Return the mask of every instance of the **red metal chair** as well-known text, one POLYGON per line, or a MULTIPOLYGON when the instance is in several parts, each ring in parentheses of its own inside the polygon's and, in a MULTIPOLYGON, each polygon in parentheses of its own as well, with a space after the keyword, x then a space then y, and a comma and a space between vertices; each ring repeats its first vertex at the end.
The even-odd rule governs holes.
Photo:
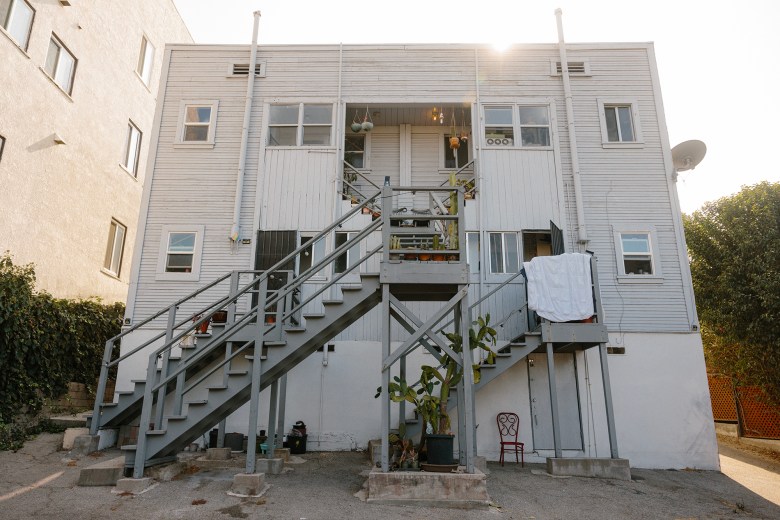
POLYGON ((497 424, 500 437, 500 445, 501 449, 500 458, 500 462, 503 467, 504 463, 504 455, 505 451, 514 451, 517 463, 518 453, 520 454, 521 467, 524 467, 524 443, 518 441, 519 427, 519 418, 517 414, 509 412, 501 412, 496 416, 497 424))

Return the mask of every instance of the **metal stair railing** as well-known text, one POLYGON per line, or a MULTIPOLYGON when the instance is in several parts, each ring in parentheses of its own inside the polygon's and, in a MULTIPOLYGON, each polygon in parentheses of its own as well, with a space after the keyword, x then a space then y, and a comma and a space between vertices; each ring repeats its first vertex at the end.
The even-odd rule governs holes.
MULTIPOLYGON (((237 332, 257 317, 258 327, 263 327, 263 321, 259 316, 279 302, 288 298, 304 281, 323 269, 342 254, 365 238, 381 225, 381 220, 374 222, 305 272, 301 281, 294 281, 275 291, 275 295, 269 299, 266 296, 268 280, 285 265, 292 261, 312 243, 323 238, 379 197, 381 193, 377 193, 348 212, 321 232, 230 296, 211 305, 209 309, 219 308, 225 305, 233 306, 239 298, 250 292, 257 292, 259 303, 237 321, 228 325, 224 331, 210 341, 194 355, 183 362, 174 373, 169 375, 162 371, 160 381, 155 384, 157 361, 161 356, 165 360, 170 354, 170 350, 179 343, 182 338, 190 332, 190 327, 177 334, 173 334, 175 321, 175 306, 169 307, 169 317, 167 330, 142 346, 147 346, 165 336, 165 343, 148 356, 147 377, 141 416, 141 424, 136 456, 136 466, 134 474, 142 474, 145 456, 146 432, 149 428, 154 400, 154 391, 158 392, 156 417, 158 423, 162 421, 166 389, 173 380, 181 378, 188 368, 201 361, 217 347, 226 343, 237 332), (260 289, 254 289, 259 285, 260 289)), ((262 335, 273 329, 280 331, 285 320, 293 316, 297 309, 303 307, 299 304, 293 311, 282 313, 281 319, 264 331, 262 335)), ((99 402, 96 402, 97 415, 93 425, 96 432, 99 425, 99 402)), ((254 344, 256 352, 260 348, 257 358, 258 366, 262 345, 256 339, 254 344)), ((233 354, 228 354, 217 370, 234 358, 233 354)), ((180 400, 183 393, 176 392, 176 409, 180 408, 180 400)), ((343 275, 332 279, 326 286, 330 287, 341 279, 343 275)), ((381 247, 371 252, 360 263, 377 252, 381 247)), ((234 275, 232 274, 221 277, 221 282, 234 275)), ((203 322, 206 318, 201 318, 193 327, 203 322)), ((358 264, 352 266, 347 272, 352 271, 358 264)), ((162 311, 156 315, 161 316, 166 311, 162 311)), ((132 351, 137 352, 142 349, 138 348, 132 351)), ((231 288, 235 285, 231 279, 231 288)), ((144 325, 152 320, 145 320, 144 325)))
MULTIPOLYGON (((381 187, 379 186, 357 169, 346 161, 343 161, 344 167, 342 182, 343 187, 342 190, 343 195, 357 202, 370 198, 362 193, 359 187, 354 184, 359 176, 360 177, 376 189, 381 191, 381 187), (351 174, 347 174, 347 170, 351 170, 351 174)), ((381 213, 381 204, 371 205, 369 207, 373 214, 381 213)))

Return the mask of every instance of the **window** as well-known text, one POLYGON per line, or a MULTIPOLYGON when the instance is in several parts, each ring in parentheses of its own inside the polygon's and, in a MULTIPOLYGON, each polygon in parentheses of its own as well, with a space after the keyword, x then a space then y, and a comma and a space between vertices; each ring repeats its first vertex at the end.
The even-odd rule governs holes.
POLYGON ((479 232, 466 232, 467 246, 467 263, 469 267, 469 274, 478 274, 480 271, 480 248, 479 232))
POLYGON ((468 141, 461 141, 459 148, 453 150, 450 146, 450 134, 445 134, 443 139, 444 151, 444 168, 451 169, 461 168, 467 164, 469 160, 469 154, 468 141))
POLYGON ((602 143, 604 147, 640 146, 643 141, 636 100, 607 100, 599 99, 598 104, 600 123, 602 135, 602 143))
POLYGON ((621 233, 621 246, 623 258, 624 274, 653 275, 653 261, 652 252, 650 248, 650 238, 648 233, 621 233))
POLYGON ((181 226, 167 225, 162 228, 158 261, 156 280, 167 280, 198 281, 200 272, 200 264, 205 226, 181 226))
POLYGON ((121 264, 123 253, 124 244, 126 232, 126 227, 112 219, 110 227, 104 263, 104 270, 117 277, 120 275, 121 264))
POLYGON ((613 229, 614 233, 618 277, 619 281, 624 283, 637 282, 654 282, 659 283, 661 279, 658 244, 655 229, 652 225, 642 224, 631 225, 613 229))
POLYGON ((521 142, 522 146, 550 146, 550 127, 548 111, 547 107, 541 106, 521 106, 519 109, 519 115, 521 142))
POLYGON ((492 147, 547 147, 551 145, 550 119, 548 105, 506 105, 504 106, 484 106, 485 134, 485 145, 492 147), (515 138, 518 134, 520 137, 519 141, 515 138))
POLYGON ((140 156, 141 141, 142 135, 139 129, 130 121, 128 124, 128 132, 126 141, 125 154, 123 165, 134 177, 137 177, 138 164, 140 156))
MULTIPOLYGON (((360 243, 356 243, 336 259, 334 263, 334 272, 336 274, 345 272, 348 268, 354 266, 360 258, 360 243)), ((336 249, 340 247, 356 236, 356 233, 337 232, 335 236, 335 247, 336 249)))
POLYGON ((365 134, 356 134, 354 135, 346 135, 344 146, 344 160, 353 167, 359 169, 367 167, 366 156, 366 143, 367 139, 365 134))
POLYGON ((514 146, 513 106, 492 106, 484 108, 485 122, 485 132, 486 144, 490 146, 514 146))
POLYGON ((210 148, 214 146, 218 104, 217 100, 185 100, 180 102, 180 109, 178 127, 178 134, 175 147, 199 148, 203 147, 210 148))
POLYGON ((212 108, 209 106, 188 106, 185 112, 185 119, 183 137, 183 141, 206 142, 208 139, 212 116, 212 108))
POLYGON ((523 256, 523 261, 527 262, 538 256, 548 256, 552 255, 552 240, 550 231, 524 231, 522 234, 523 256))
POLYGON ((150 82, 152 74, 155 49, 154 47, 145 36, 142 36, 139 58, 136 71, 138 75, 142 80, 147 87, 150 82))
POLYGON ((3 153, 6 139, 2 136, 0 134, 0 160, 2 160, 3 153))
POLYGON ((0 19, 2 26, 24 51, 27 49, 28 43, 35 12, 33 8, 24 0, 0 0, 0 19))
POLYGON ((52 35, 49 45, 45 66, 45 70, 48 74, 62 90, 71 95, 76 65, 77 61, 64 45, 60 42, 56 36, 52 35))
POLYGON ((270 106, 268 146, 330 146, 332 129, 332 105, 302 104, 289 104, 287 105, 274 105, 270 106))
POLYGON ((515 273, 519 271, 519 263, 517 233, 513 232, 490 232, 489 236, 490 274, 500 274, 515 273))
MULTIPOLYGON (((325 248, 326 242, 323 237, 304 249, 299 256, 299 262, 298 273, 303 273, 321 261, 325 256, 325 248)), ((314 235, 312 234, 301 234, 299 244, 302 245, 312 239, 314 235)), ((316 272, 313 276, 318 276, 316 272)))

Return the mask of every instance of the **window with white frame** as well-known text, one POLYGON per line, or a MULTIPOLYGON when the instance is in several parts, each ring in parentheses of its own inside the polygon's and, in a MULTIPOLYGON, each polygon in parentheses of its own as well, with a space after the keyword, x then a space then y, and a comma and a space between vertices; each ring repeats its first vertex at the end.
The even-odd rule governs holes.
POLYGON ((126 227, 115 220, 111 220, 103 269, 117 278, 120 274, 126 231, 126 227))
POLYGON ((165 225, 162 230, 160 242, 160 249, 156 280, 181 280, 198 281, 200 271, 200 262, 203 244, 204 226, 185 226, 165 225))
POLYGON ((125 146, 125 152, 123 164, 127 171, 131 173, 135 177, 137 177, 138 165, 140 153, 142 134, 138 128, 130 121, 128 124, 128 131, 125 146))
POLYGON ((268 146, 330 146, 332 141, 331 137, 332 131, 332 119, 333 107, 329 104, 301 104, 287 104, 271 105, 269 115, 268 146))
POLYGON ((70 95, 72 91, 73 81, 77 64, 77 60, 73 55, 56 36, 52 33, 44 69, 47 73, 61 89, 70 95))
POLYGON ((632 146, 643 142, 636 100, 616 99, 598 99, 599 116, 602 136, 602 143, 606 146, 632 146))
POLYGON ((443 137, 444 153, 444 169, 454 169, 461 168, 467 164, 469 160, 469 151, 468 140, 461 140, 458 149, 452 149, 450 143, 450 138, 453 137, 449 134, 445 134, 443 137))
MULTIPOLYGON (((303 273, 305 272, 325 258, 326 242, 324 237, 313 243, 311 243, 299 254, 299 261, 298 272, 303 273)), ((303 245, 310 241, 315 235, 314 233, 301 233, 299 241, 299 245, 303 245)), ((316 273, 312 276, 317 277, 320 273, 316 273)))
MULTIPOLYGON (((354 266, 360 258, 360 244, 359 242, 349 248, 343 253, 337 257, 334 263, 334 273, 338 274, 347 271, 348 268, 354 266)), ((335 248, 337 249, 345 244, 351 239, 355 237, 357 233, 336 232, 335 237, 335 248)))
POLYGON ((467 254, 467 262, 470 274, 478 274, 480 271, 480 247, 479 232, 466 232, 467 248, 466 247, 467 254))
POLYGON ((136 71, 138 75, 142 80, 144 84, 148 86, 151 79, 153 67, 155 48, 151 43, 146 36, 142 36, 139 58, 136 71))
POLYGON ((510 105, 489 105, 484 107, 485 145, 489 147, 549 147, 551 143, 551 131, 549 109, 548 105, 536 105, 512 104, 510 105))
POLYGON ((35 11, 27 1, 23 0, 0 0, 0 19, 3 28, 23 50, 27 49, 30 34, 35 14, 35 11))
POLYGON ((488 236, 489 242, 490 270, 490 274, 502 274, 515 273, 519 271, 518 237, 516 232, 490 232, 488 236))
POLYGON ((182 137, 182 141, 187 142, 208 142, 211 131, 211 126, 213 115, 213 109, 211 105, 188 105, 185 110, 184 117, 184 121, 182 137))
POLYGON ((644 279, 659 279, 661 274, 657 236, 653 226, 643 224, 631 226, 613 228, 614 233, 618 278, 624 281, 640 281, 644 279))

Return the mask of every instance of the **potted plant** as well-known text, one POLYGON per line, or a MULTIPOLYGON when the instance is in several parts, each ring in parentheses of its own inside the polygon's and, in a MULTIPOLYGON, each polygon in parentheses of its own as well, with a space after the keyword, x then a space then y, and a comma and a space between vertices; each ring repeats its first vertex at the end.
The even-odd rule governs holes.
MULTIPOLYGON (((445 248, 444 244, 439 235, 433 236, 433 249, 436 251, 443 251, 445 248)), ((446 260, 446 255, 443 253, 434 253, 432 256, 432 260, 441 262, 446 260)))
POLYGON ((391 235, 389 244, 390 250, 389 256, 390 260, 399 260, 401 255, 399 252, 393 252, 401 249, 401 241, 399 236, 391 235))
MULTIPOLYGON (((463 368, 447 353, 443 353, 440 367, 422 366, 419 386, 416 390, 403 379, 395 376, 389 386, 390 399, 394 402, 406 401, 412 404, 422 421, 422 434, 418 452, 427 444, 428 463, 442 465, 452 464, 453 443, 454 437, 450 430, 451 424, 448 409, 448 401, 452 387, 458 384, 463 376, 463 368), (429 425, 432 433, 426 434, 429 425)), ((469 346, 471 350, 480 349, 487 353, 485 361, 489 365, 495 362, 495 353, 491 347, 495 345, 497 332, 489 324, 490 316, 488 313, 483 319, 480 315, 469 330, 469 346)), ((450 349, 457 354, 462 353, 463 343, 461 334, 453 332, 444 334, 450 342, 450 349)), ((475 384, 480 381, 480 364, 472 364, 475 384)), ((377 390, 376 398, 381 394, 381 386, 377 390)))
POLYGON ((431 261, 431 253, 426 251, 430 249, 430 245, 427 240, 422 240, 420 244, 421 251, 418 255, 418 259, 421 261, 431 261))

